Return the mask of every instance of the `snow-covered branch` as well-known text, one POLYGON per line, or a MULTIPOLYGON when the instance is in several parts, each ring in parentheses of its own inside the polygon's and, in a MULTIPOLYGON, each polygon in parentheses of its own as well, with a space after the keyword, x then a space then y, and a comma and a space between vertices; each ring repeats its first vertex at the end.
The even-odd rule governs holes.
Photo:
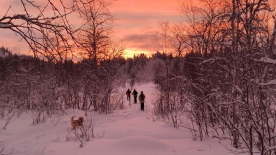
POLYGON ((271 80, 265 83, 258 83, 258 84, 263 86, 270 85, 276 85, 276 80, 271 80))

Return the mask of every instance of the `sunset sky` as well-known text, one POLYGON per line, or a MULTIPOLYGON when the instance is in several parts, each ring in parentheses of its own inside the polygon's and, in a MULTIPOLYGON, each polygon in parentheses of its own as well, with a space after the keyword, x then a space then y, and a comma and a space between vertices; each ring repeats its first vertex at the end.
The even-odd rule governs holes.
POLYGON ((158 27, 159 22, 166 21, 172 22, 176 22, 180 20, 181 16, 179 10, 179 0, 138 0, 140 1, 132 0, 115 0, 109 10, 114 14, 117 19, 114 27, 117 38, 121 39, 126 46, 126 55, 131 56, 134 54, 143 52, 146 53, 151 52, 155 52, 159 49, 159 45, 156 43, 154 35, 158 27))
MULTIPOLYGON (((159 22, 166 21, 173 23, 180 21, 181 17, 179 10, 179 0, 116 0, 112 0, 112 4, 109 8, 111 13, 115 16, 114 34, 115 39, 122 41, 125 48, 125 52, 124 56, 128 57, 132 57, 134 54, 143 53, 149 54, 158 51, 159 47, 155 40, 154 34, 155 34, 158 27, 159 22)), ((11 31, 7 29, 0 29, 0 46, 8 47, 11 50, 15 52, 22 53, 28 51, 28 46, 23 40, 21 41, 19 36, 17 36, 11 31)), ((0 16, 2 17, 7 11, 9 6, 11 6, 9 13, 9 15, 14 14, 18 14, 22 13, 22 6, 19 0, 0 0, 0 16)), ((40 4, 43 0, 33 0, 40 4)))

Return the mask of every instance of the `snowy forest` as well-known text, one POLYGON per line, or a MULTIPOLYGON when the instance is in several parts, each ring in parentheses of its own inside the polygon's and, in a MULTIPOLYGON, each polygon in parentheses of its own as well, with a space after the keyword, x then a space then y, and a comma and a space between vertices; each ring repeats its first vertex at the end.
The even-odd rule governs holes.
POLYGON ((184 20, 176 24, 160 21, 159 30, 156 34, 156 42, 162 49, 149 56, 142 53, 131 58, 124 58, 122 55, 125 47, 120 42, 112 40, 112 25, 116 21, 108 9, 109 3, 103 0, 90 0, 80 1, 72 0, 72 7, 67 6, 60 1, 62 7, 58 8, 49 0, 48 5, 54 12, 53 16, 46 16, 43 9, 30 0, 22 0, 22 5, 25 9, 25 13, 11 16, 7 13, 0 18, 0 28, 15 32, 28 44, 34 56, 19 55, 4 47, 0 48, 0 118, 5 120, 5 125, 1 128, 8 129, 11 120, 26 112, 30 113, 34 124, 44 123, 49 117, 65 115, 68 109, 77 109, 88 113, 92 111, 108 115, 113 111, 125 108, 124 102, 125 94, 120 93, 117 88, 122 87, 128 82, 132 88, 137 83, 153 82, 158 89, 151 113, 154 120, 165 120, 169 122, 176 128, 185 128, 189 130, 194 140, 201 140, 207 137, 222 140, 229 140, 234 147, 238 149, 237 153, 272 155, 276 155, 276 78, 276 48, 275 44, 276 30, 276 3, 272 0, 199 0, 202 4, 194 6, 183 2, 179 7, 184 20), (67 16, 71 15, 71 12, 77 13, 84 22, 78 28, 71 26, 67 16), (28 11, 29 7, 37 8, 39 15, 31 15, 28 11), (77 56, 82 57, 77 60, 70 59, 77 56))

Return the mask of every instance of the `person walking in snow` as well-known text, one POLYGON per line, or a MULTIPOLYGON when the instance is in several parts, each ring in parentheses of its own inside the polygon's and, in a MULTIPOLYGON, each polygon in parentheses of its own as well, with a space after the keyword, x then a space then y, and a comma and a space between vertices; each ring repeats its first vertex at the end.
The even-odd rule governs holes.
POLYGON ((130 96, 131 92, 129 88, 126 92, 127 98, 127 100, 131 101, 130 100, 130 96))
POLYGON ((134 98, 134 103, 137 103, 137 97, 138 93, 134 88, 134 92, 133 90, 132 94, 134 98))
POLYGON ((144 106, 145 96, 143 92, 142 90, 139 96, 139 98, 141 106, 141 111, 144 111, 144 106))

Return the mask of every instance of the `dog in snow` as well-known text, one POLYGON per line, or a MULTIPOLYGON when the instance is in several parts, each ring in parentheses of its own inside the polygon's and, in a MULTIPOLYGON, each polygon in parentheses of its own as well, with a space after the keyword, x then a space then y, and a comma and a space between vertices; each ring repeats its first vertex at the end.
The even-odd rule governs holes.
POLYGON ((74 117, 76 116, 72 116, 71 118, 71 122, 72 130, 76 129, 78 127, 82 127, 83 126, 84 118, 83 117, 79 117, 79 119, 75 120, 74 117))

